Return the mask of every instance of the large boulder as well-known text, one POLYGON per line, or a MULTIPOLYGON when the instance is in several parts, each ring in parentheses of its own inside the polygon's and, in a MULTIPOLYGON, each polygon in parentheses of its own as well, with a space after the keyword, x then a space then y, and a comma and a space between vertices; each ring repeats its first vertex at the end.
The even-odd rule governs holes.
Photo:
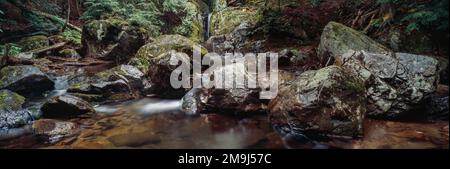
POLYGON ((26 110, 22 110, 22 106, 25 102, 25 98, 19 95, 8 90, 0 90, 0 129, 16 128, 27 124, 32 120, 32 118, 26 110))
POLYGON ((133 57, 139 48, 144 45, 147 38, 143 30, 141 30, 138 28, 130 26, 125 22, 105 20, 94 20, 83 27, 82 41, 83 47, 82 51, 85 57, 90 57, 102 59, 106 60, 121 61, 125 61, 133 57))
POLYGON ((223 35, 218 35, 210 37, 206 42, 206 46, 209 51, 221 54, 228 53, 246 53, 250 52, 255 53, 259 53, 263 51, 264 40, 252 41, 248 36, 255 27, 255 25, 247 22, 244 22, 239 25, 231 32, 223 35))
POLYGON ((0 89, 7 89, 20 94, 21 95, 28 96, 32 95, 34 96, 41 95, 45 92, 54 89, 54 83, 45 73, 41 72, 39 68, 32 66, 26 65, 24 66, 9 66, 1 69, 0 74, 0 89))
POLYGON ((354 74, 365 81, 366 85, 368 86, 367 95, 370 101, 368 115, 373 117, 398 118, 419 104, 425 98, 435 92, 437 87, 437 83, 439 78, 438 65, 438 61, 432 57, 402 53, 390 54, 376 54, 363 51, 351 51, 341 56, 336 57, 336 64, 340 65, 349 69, 354 74))
MULTIPOLYGON (((222 113, 235 114, 239 113, 241 115, 248 113, 253 113, 264 112, 267 107, 266 103, 260 99, 260 88, 253 89, 246 87, 241 88, 234 86, 231 87, 219 88, 214 87, 209 89, 203 88, 202 89, 194 88, 185 95, 182 100, 182 110, 188 114, 192 114, 216 112, 222 113)), ((236 63, 225 66, 214 71, 214 75, 222 74, 224 79, 228 79, 230 77, 244 77, 246 83, 249 79, 256 79, 255 75, 253 75, 245 70, 245 64, 241 63, 236 63)))
POLYGON ((358 51, 363 50, 367 51, 367 52, 384 54, 392 52, 389 49, 370 38, 362 33, 355 30, 339 23, 334 22, 330 22, 324 29, 321 38, 320 44, 318 48, 318 55, 322 61, 327 61, 329 57, 333 57, 340 56, 346 53, 350 50, 358 51))
POLYGON ((91 105, 87 102, 79 98, 72 96, 68 95, 64 95, 62 96, 57 96, 50 99, 42 106, 41 110, 44 118, 69 118, 90 113, 94 113, 95 111, 91 105))
POLYGON ((133 97, 133 94, 138 93, 146 89, 149 85, 146 80, 143 73, 138 69, 130 65, 121 65, 114 68, 98 73, 93 76, 89 77, 83 77, 79 79, 74 79, 73 82, 70 82, 68 92, 89 101, 120 101, 129 99, 133 97))
POLYGON ((287 83, 281 86, 278 96, 269 103, 269 113, 270 121, 279 132, 283 135, 298 136, 298 137, 331 136, 358 137, 363 134, 363 122, 366 111, 366 104, 365 87, 362 80, 349 74, 346 69, 336 66, 331 66, 315 71, 308 71, 303 73, 295 80, 287 83))
POLYGON ((180 35, 164 35, 155 39, 154 42, 148 44, 142 47, 137 53, 136 57, 131 60, 130 64, 140 69, 148 78, 151 82, 152 86, 152 90, 157 94, 168 92, 172 92, 176 93, 185 94, 184 90, 173 89, 170 82, 170 77, 173 71, 178 68, 178 64, 174 66, 169 63, 175 57, 179 60, 185 64, 191 64, 194 46, 198 45, 201 51, 197 51, 203 56, 208 52, 205 48, 195 43, 189 39, 180 35))

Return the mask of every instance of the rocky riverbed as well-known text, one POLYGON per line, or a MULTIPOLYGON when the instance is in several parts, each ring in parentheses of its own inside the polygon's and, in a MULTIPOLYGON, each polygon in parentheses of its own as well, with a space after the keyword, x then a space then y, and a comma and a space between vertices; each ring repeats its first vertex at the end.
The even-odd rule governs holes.
MULTIPOLYGON (((25 51, 18 54, 7 54, 1 58, 0 83, 0 148, 45 148, 54 149, 91 148, 148 148, 152 149, 197 148, 253 148, 364 149, 390 148, 397 149, 448 149, 449 137, 448 83, 445 79, 448 75, 448 59, 399 51, 341 23, 330 21, 324 28, 320 36, 305 43, 299 42, 308 38, 305 32, 297 30, 289 33, 290 38, 280 35, 283 44, 260 34, 262 27, 257 5, 229 4, 224 1, 205 2, 201 1, 189 1, 193 11, 191 20, 197 29, 188 36, 171 32, 160 35, 149 34, 148 30, 120 19, 104 17, 84 24, 77 43, 60 35, 23 37, 18 43, 25 51), (268 78, 258 78, 258 81, 279 84, 279 92, 274 99, 259 99, 263 88, 249 89, 245 88, 175 89, 170 84, 171 73, 178 68, 170 64, 175 52, 185 52, 177 58, 182 64, 191 64, 195 53, 207 58, 210 53, 224 54, 230 52, 241 53, 270 51, 279 53, 279 63, 278 82, 268 78)), ((243 68, 242 63, 236 62, 212 71, 229 76, 253 77, 258 75, 234 68, 243 68)))

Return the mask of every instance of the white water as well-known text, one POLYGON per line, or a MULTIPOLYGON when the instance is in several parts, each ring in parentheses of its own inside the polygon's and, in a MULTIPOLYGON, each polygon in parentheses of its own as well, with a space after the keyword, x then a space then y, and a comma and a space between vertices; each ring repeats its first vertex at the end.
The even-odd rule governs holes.
POLYGON ((212 13, 208 13, 204 20, 204 29, 205 33, 204 37, 204 41, 207 41, 209 38, 211 33, 210 32, 210 26, 212 13))
POLYGON ((181 108, 181 101, 179 100, 169 100, 149 99, 145 99, 138 101, 130 105, 126 103, 117 105, 103 105, 95 106, 94 108, 97 112, 101 113, 110 114, 114 113, 122 109, 125 110, 131 110, 131 111, 145 116, 150 115, 162 113, 175 113, 180 112, 181 108))

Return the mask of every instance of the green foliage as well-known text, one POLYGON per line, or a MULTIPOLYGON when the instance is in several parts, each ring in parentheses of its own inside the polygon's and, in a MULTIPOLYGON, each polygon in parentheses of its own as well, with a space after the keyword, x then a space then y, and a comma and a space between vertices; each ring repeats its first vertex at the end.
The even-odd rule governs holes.
POLYGON ((258 11, 262 17, 262 19, 260 19, 259 25, 257 29, 255 29, 253 33, 262 32, 265 36, 273 34, 285 34, 289 32, 291 27, 290 23, 285 20, 284 20, 282 11, 277 10, 268 8, 266 9, 262 9, 258 11))
MULTIPOLYGON (((22 52, 23 52, 21 47, 19 47, 19 45, 12 43, 10 43, 11 48, 10 51, 9 55, 13 56, 18 54, 22 52)), ((4 45, 0 45, 0 57, 3 57, 4 55, 5 50, 6 46, 6 44, 4 45)))
POLYGON ((403 8, 407 13, 403 15, 400 19, 400 23, 403 23, 407 25, 407 32, 420 31, 424 29, 438 31, 448 31, 448 21, 449 9, 448 11, 449 1, 447 0, 432 0, 428 2, 424 3, 420 3, 415 1, 395 0, 377 0, 377 3, 380 5, 390 4, 395 5, 398 9, 403 8))
POLYGON ((443 0, 433 0, 432 2, 424 5, 419 5, 415 11, 410 13, 403 18, 402 21, 408 23, 407 30, 408 32, 417 31, 424 29, 434 29, 438 31, 444 31, 448 30, 449 22, 448 23, 449 17, 449 10, 448 12, 449 1, 447 0, 441 1, 443 0))
POLYGON ((82 37, 81 33, 75 30, 66 30, 66 31, 62 33, 62 34, 64 38, 65 39, 75 44, 80 45, 81 45, 81 35, 82 37))
POLYGON ((104 14, 108 14, 113 12, 119 9, 120 8, 119 3, 117 0, 86 0, 84 3, 84 5, 86 9, 81 19, 88 20, 100 19, 100 17, 104 14))
POLYGON ((193 8, 189 0, 162 0, 164 1, 156 0, 86 0, 84 4, 85 6, 85 12, 81 18, 88 21, 91 20, 108 18, 112 17, 121 19, 132 25, 140 27, 148 31, 150 34, 155 36, 161 32, 162 27, 168 30, 166 21, 160 18, 167 13, 174 13, 181 21, 181 25, 169 25, 176 27, 171 28, 172 32, 188 36, 192 31, 192 21, 196 14, 195 7, 193 8))

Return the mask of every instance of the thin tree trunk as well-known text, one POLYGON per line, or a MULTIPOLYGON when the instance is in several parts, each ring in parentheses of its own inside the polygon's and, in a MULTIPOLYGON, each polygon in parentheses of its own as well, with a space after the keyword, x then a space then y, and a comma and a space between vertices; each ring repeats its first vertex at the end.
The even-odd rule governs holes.
POLYGON ((64 32, 67 26, 70 21, 71 8, 70 1, 71 0, 67 0, 68 9, 67 10, 67 15, 65 23, 62 28, 61 31, 62 32, 64 32))

